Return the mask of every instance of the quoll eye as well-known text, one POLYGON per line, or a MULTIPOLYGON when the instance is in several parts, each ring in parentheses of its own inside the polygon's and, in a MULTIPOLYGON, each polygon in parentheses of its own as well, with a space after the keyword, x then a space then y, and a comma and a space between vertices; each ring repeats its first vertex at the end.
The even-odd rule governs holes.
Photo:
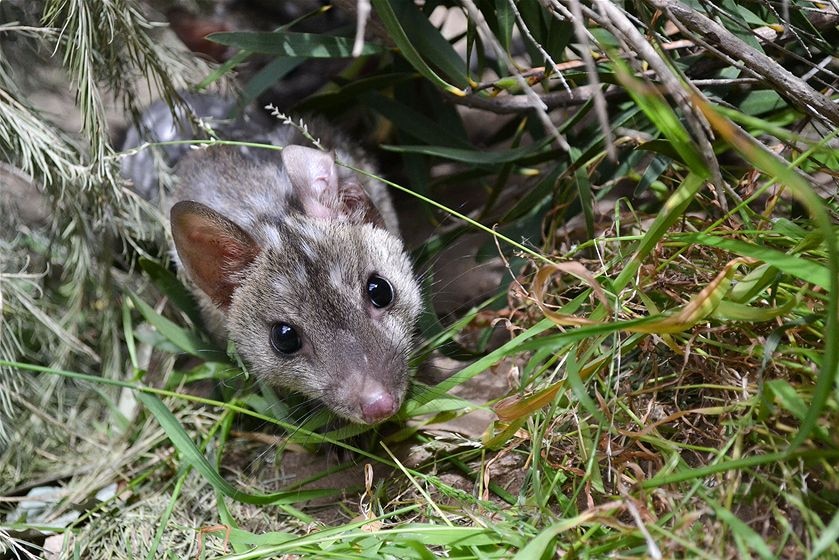
POLYGON ((289 355, 298 351, 302 346, 302 342, 296 330, 289 323, 279 322, 272 325, 271 329, 270 338, 271 345, 275 352, 279 354, 285 354, 289 355))
POLYGON ((388 280, 376 274, 374 274, 369 277, 367 284, 367 293, 373 305, 377 308, 384 308, 391 304, 394 298, 393 288, 388 280))

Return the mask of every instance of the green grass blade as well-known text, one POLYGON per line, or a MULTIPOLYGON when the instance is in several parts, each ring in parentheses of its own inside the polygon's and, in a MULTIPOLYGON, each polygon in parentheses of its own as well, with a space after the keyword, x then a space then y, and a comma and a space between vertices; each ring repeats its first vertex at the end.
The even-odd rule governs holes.
POLYGON ((183 328, 159 314, 150 306, 133 293, 128 292, 129 297, 134 305, 148 322, 163 336, 183 351, 206 361, 228 362, 226 354, 198 336, 193 332, 183 328))
POLYGON ((429 61, 440 70, 447 80, 459 88, 465 88, 470 85, 466 76, 467 70, 463 59, 424 14, 419 11, 414 2, 403 0, 397 0, 390 2, 396 16, 418 53, 424 60, 429 61))
POLYGON ((280 492, 272 494, 251 494, 240 491, 223 478, 209 463, 172 413, 160 399, 154 395, 143 393, 137 393, 137 397, 156 418, 183 459, 205 478, 215 489, 226 496, 238 501, 251 504, 284 504, 300 502, 335 495, 335 490, 315 490, 284 492, 280 492))
POLYGON ((813 261, 794 255, 789 254, 767 247, 736 239, 703 233, 690 233, 686 234, 675 234, 670 237, 688 243, 694 243, 722 249, 741 256, 754 258, 771 265, 788 275, 795 277, 823 288, 828 291, 831 287, 830 270, 826 267, 813 261))
POLYGON ((810 554, 807 560, 814 560, 822 557, 823 554, 832 548, 835 554, 839 554, 839 521, 839 510, 833 516, 830 522, 816 542, 814 544, 810 554))
POLYGON ((747 525, 729 510, 711 502, 718 519, 727 524, 736 538, 741 540, 750 550, 755 552, 759 557, 765 560, 770 560, 775 558, 775 556, 761 536, 747 525))
MULTIPOLYGON (((674 149, 692 172, 704 179, 710 177, 710 172, 695 143, 689 133, 685 128, 676 114, 657 89, 633 77, 624 63, 616 62, 616 75, 636 104, 640 107, 655 126, 669 141, 674 149)), ((616 56, 612 60, 619 60, 616 56)))
POLYGON ((823 412, 839 373, 839 329, 839 250, 833 224, 823 201, 805 180, 755 140, 734 126, 705 102, 697 99, 697 104, 716 131, 726 140, 746 159, 759 170, 787 187, 808 211, 815 226, 822 236, 827 255, 829 275, 828 293, 829 297, 826 308, 825 345, 822 363, 813 393, 813 398, 806 417, 802 422, 795 437, 790 443, 791 450, 803 444, 816 426, 823 412))

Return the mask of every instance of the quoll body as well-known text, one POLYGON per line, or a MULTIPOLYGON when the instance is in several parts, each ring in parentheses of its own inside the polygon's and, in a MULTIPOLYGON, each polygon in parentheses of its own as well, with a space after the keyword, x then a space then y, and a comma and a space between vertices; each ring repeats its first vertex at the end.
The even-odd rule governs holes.
MULTIPOLYGON (((421 307, 420 290, 398 232, 398 225, 386 187, 378 181, 340 165, 335 160, 374 173, 365 156, 339 135, 322 133, 321 140, 330 152, 304 146, 308 142, 295 128, 287 125, 262 126, 240 119, 215 130, 220 134, 283 147, 282 151, 221 145, 175 152, 177 184, 171 193, 161 195, 161 205, 170 215, 174 256, 200 303, 206 323, 217 338, 231 340, 252 373, 273 384, 319 400, 338 415, 357 423, 377 423, 394 415, 401 406, 409 384, 407 360, 412 348, 413 328, 421 307)), ((145 119, 156 138, 177 136, 178 125, 161 103, 150 108, 145 119)), ((149 186, 146 167, 128 159, 123 171, 138 184, 149 186)), ((189 98, 198 115, 210 114, 211 98, 189 98)), ((128 135, 127 147, 137 140, 128 135)))

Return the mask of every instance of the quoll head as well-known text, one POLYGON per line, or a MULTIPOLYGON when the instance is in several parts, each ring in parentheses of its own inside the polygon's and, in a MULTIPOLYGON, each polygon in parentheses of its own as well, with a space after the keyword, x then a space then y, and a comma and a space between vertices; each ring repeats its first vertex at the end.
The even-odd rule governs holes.
POLYGON ((421 307, 419 288, 401 240, 384 228, 380 215, 356 179, 339 181, 332 155, 293 145, 283 150, 283 163, 292 185, 292 204, 299 210, 259 219, 250 232, 209 207, 195 201, 180 201, 170 210, 174 243, 189 279, 224 313, 228 335, 253 373, 279 387, 291 389, 320 400, 335 413, 354 422, 374 424, 394 415, 402 405, 409 383, 407 360, 412 348, 413 328, 421 307))

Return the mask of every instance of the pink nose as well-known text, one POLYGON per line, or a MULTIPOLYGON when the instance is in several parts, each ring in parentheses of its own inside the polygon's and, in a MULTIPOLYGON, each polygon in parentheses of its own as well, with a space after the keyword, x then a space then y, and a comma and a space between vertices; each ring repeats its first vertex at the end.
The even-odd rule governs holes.
POLYGON ((369 424, 373 424, 384 420, 394 415, 397 410, 396 403, 393 397, 387 392, 377 392, 364 399, 361 405, 362 419, 369 424))

